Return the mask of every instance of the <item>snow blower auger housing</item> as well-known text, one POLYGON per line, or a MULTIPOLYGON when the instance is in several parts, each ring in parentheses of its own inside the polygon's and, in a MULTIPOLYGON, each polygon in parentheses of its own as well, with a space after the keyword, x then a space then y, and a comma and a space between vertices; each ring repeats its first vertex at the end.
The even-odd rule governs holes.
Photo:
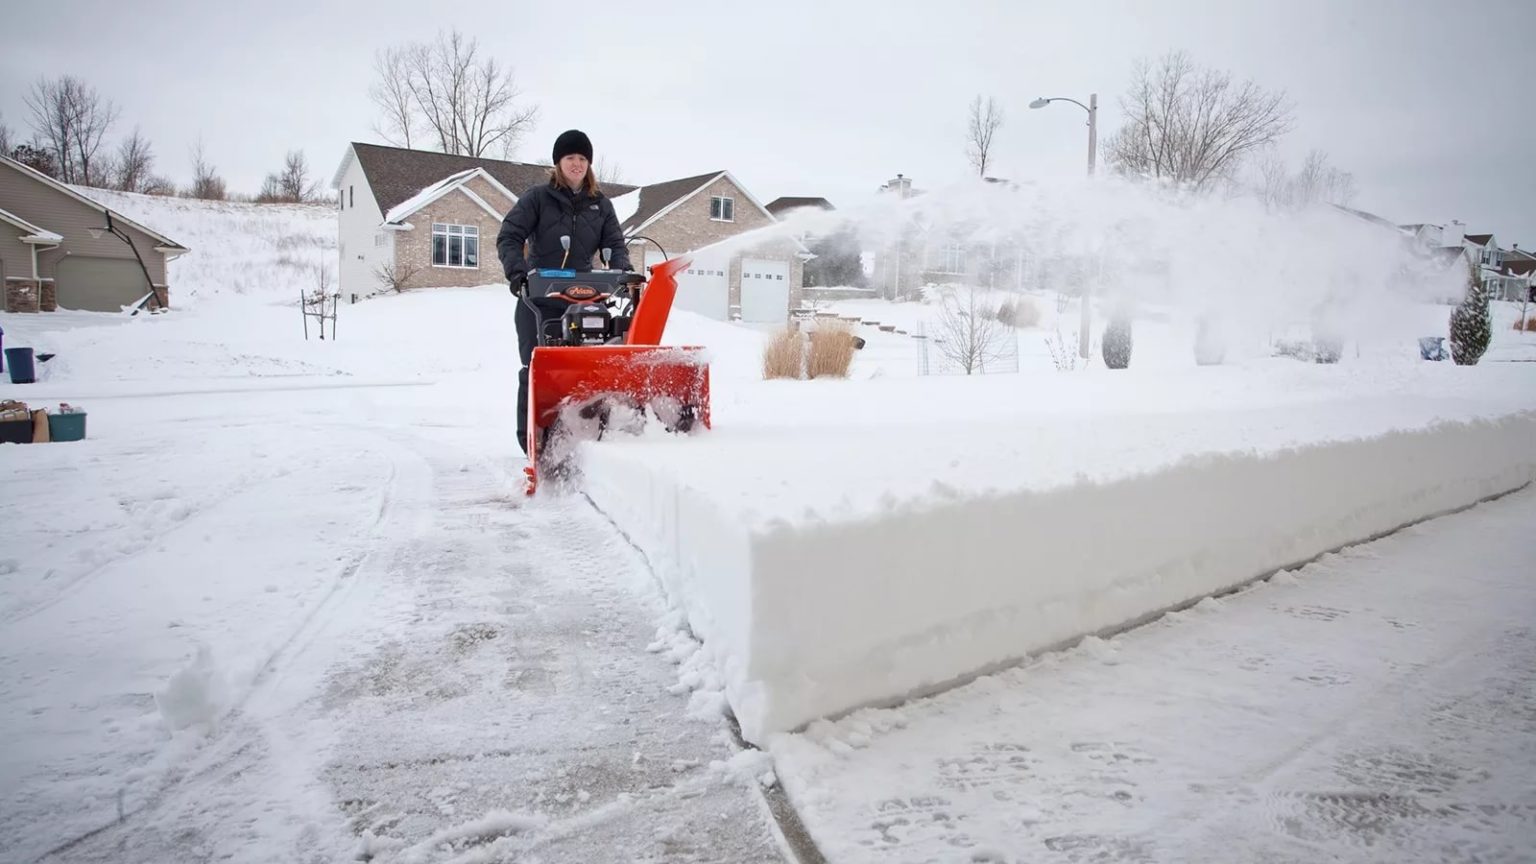
POLYGON ((606 270, 583 272, 547 269, 531 271, 521 301, 533 310, 537 342, 529 365, 526 490, 532 496, 542 475, 558 467, 559 452, 549 452, 560 436, 601 437, 616 409, 628 410, 632 416, 655 415, 669 431, 688 432, 697 424, 709 428, 709 370, 702 347, 659 345, 677 289, 676 274, 690 265, 688 257, 671 259, 650 268, 650 279, 633 272, 606 270))

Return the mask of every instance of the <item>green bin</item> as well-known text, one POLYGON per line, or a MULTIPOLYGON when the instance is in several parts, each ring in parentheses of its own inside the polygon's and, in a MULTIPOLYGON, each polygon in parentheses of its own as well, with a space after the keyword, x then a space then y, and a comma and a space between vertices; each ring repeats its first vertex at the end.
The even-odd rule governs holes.
POLYGON ((83 440, 86 436, 86 413, 81 412, 73 413, 49 413, 48 418, 50 440, 54 442, 62 442, 83 440))

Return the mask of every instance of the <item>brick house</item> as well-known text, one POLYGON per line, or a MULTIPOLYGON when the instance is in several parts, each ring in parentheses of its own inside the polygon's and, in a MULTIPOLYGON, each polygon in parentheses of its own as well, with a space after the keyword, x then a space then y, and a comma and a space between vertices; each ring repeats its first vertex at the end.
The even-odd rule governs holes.
MULTIPOLYGON (((550 166, 445 154, 353 142, 332 179, 339 196, 339 290, 345 295, 365 296, 389 289, 391 281, 401 281, 406 289, 505 283, 494 244, 503 217, 528 188, 547 182, 550 166)), ((713 244, 774 223, 774 217, 725 170, 639 187, 605 182, 603 192, 613 201, 627 239, 632 264, 636 270, 685 253, 693 253, 696 265, 680 277, 677 306, 724 320, 734 316, 750 321, 784 321, 797 297, 805 249, 791 238, 726 253, 710 251, 713 244)))
POLYGON ((49 312, 59 308, 115 312, 143 301, 150 308, 169 306, 167 261, 187 253, 189 249, 89 198, 87 194, 12 159, 0 155, 0 277, 5 284, 4 310, 10 312, 49 312))
POLYGON ((625 236, 630 238, 630 258, 636 267, 654 265, 666 257, 691 254, 694 266, 680 275, 676 307, 722 320, 738 319, 748 323, 782 323, 800 302, 804 261, 810 256, 806 247, 793 237, 777 237, 755 245, 718 247, 721 242, 777 223, 777 219, 726 170, 645 186, 614 201, 622 214, 634 208, 623 221, 625 236))

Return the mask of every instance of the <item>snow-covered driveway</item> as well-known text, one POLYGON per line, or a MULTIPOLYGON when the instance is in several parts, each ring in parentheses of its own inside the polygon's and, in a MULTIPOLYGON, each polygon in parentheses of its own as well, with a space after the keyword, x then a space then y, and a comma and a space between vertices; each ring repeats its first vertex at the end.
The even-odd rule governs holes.
POLYGON ((898 709, 867 711, 776 739, 771 747, 779 774, 814 837, 831 862, 1531 861, 1536 851, 1536 571, 1531 562, 1531 526, 1536 524, 1536 490, 1530 489, 1341 553, 1108 640, 1090 639, 1079 647, 898 709))
POLYGON ((93 399, 90 438, 77 444, 5 448, 3 628, 0 632, 0 861, 343 861, 365 851, 380 861, 435 861, 511 854, 556 860, 778 860, 755 784, 767 757, 736 759, 723 721, 690 719, 673 658, 647 650, 665 613, 642 560, 582 498, 523 501, 505 404, 481 407, 428 387, 307 389, 303 386, 236 395, 93 399))

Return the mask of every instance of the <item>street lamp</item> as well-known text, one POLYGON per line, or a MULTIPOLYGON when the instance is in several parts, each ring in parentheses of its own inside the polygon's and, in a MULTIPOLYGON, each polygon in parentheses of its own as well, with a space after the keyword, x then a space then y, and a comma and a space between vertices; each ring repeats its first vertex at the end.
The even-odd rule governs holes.
MULTIPOLYGON (((1055 101, 1071 102, 1086 111, 1088 115, 1088 177, 1095 175, 1096 159, 1096 145, 1097 93, 1092 93, 1087 106, 1076 100, 1066 97, 1037 98, 1028 105, 1032 109, 1043 108, 1055 101)), ((1090 308, 1090 285, 1085 278, 1082 293, 1080 323, 1080 333, 1079 356, 1086 360, 1089 356, 1090 326, 1091 315, 1090 308)))
MULTIPOLYGON (((87 229, 93 239, 100 239, 103 233, 109 233, 126 243, 134 254, 146 279, 146 283, 149 289, 149 295, 157 307, 161 306, 158 294, 155 289, 152 279, 142 258, 135 245, 127 234, 113 224, 111 210, 103 210, 107 225, 103 227, 94 227, 87 229)), ((138 314, 138 308, 133 314, 138 314)))

